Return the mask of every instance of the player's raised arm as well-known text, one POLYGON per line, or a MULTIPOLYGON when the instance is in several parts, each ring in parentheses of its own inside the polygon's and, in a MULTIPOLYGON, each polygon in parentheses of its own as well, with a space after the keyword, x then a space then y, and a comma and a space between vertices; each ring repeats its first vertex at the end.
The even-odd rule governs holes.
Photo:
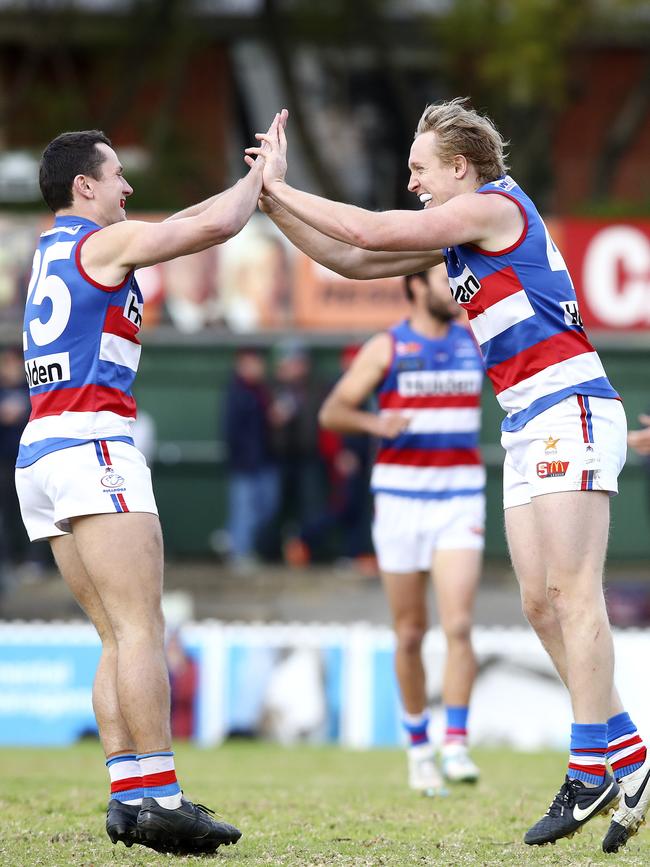
POLYGON ((400 413, 378 414, 359 409, 383 379, 390 364, 392 352, 392 339, 388 333, 384 332, 374 336, 363 346, 347 371, 338 382, 324 402, 319 414, 319 422, 325 428, 341 433, 365 433, 380 437, 393 438, 407 428, 410 419, 400 413))
POLYGON ((300 220, 280 205, 270 196, 262 195, 260 199, 260 208, 295 246, 316 262, 345 277, 356 279, 368 279, 397 276, 402 276, 424 270, 442 261, 442 253, 438 250, 423 252, 395 252, 369 251, 332 238, 300 220))
MULTIPOLYGON (((238 233, 246 223, 255 209, 262 187, 262 161, 257 161, 250 168, 247 175, 226 191, 188 210, 189 216, 175 215, 176 219, 155 223, 121 220, 106 226, 102 231, 89 236, 81 251, 81 265, 92 278, 105 285, 117 285, 132 268, 165 262, 175 257, 193 253, 224 242, 238 233)), ((109 154, 106 171, 121 175, 121 166, 111 167, 109 154)), ((279 113, 271 126, 269 133, 281 122, 279 113)))
POLYGON ((460 154, 446 170, 451 178, 462 180, 467 191, 464 195, 447 196, 445 175, 440 179, 440 167, 436 166, 435 186, 433 192, 421 183, 427 172, 426 163, 436 159, 429 142, 419 137, 414 141, 409 162, 411 173, 409 188, 425 204, 422 211, 399 210, 373 212, 351 205, 333 201, 292 188, 285 180, 287 140, 284 128, 277 125, 267 133, 255 135, 263 145, 246 149, 246 154, 264 157, 264 190, 278 203, 300 220, 332 238, 369 251, 404 252, 426 252, 454 245, 472 242, 489 247, 493 238, 505 235, 516 237, 521 231, 521 218, 515 205, 502 197, 490 196, 475 196, 474 191, 480 186, 474 167, 460 154))

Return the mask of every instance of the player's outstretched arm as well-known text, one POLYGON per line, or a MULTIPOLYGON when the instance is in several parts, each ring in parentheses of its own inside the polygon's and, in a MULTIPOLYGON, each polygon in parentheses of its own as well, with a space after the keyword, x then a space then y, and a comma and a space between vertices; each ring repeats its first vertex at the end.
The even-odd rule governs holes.
POLYGON ((298 219, 334 239, 368 251, 405 252, 427 252, 458 244, 481 242, 512 221, 514 205, 500 197, 494 196, 478 196, 472 193, 457 196, 439 206, 417 211, 400 210, 373 212, 348 204, 336 202, 293 188, 285 182, 287 141, 284 127, 277 126, 265 134, 255 134, 262 146, 246 148, 246 154, 264 158, 264 191, 298 219))
POLYGON ((342 276, 354 279, 370 279, 383 277, 402 276, 424 270, 442 261, 442 253, 438 250, 423 252, 407 252, 401 253, 368 251, 334 239, 322 233, 300 220, 268 196, 263 195, 260 199, 260 207, 291 242, 313 260, 342 276))
POLYGON ((348 370, 337 383, 323 404, 319 413, 319 421, 322 427, 341 433, 365 433, 380 437, 393 438, 408 427, 409 419, 400 413, 378 415, 360 408, 384 378, 392 356, 392 338, 385 332, 376 335, 365 344, 354 359, 348 370))
MULTIPOLYGON (((213 199, 212 203, 194 215, 156 223, 129 220, 115 223, 89 236, 81 250, 81 263, 86 272, 99 283, 110 286, 119 284, 126 274, 134 268, 164 262, 179 256, 190 254, 224 242, 239 232, 255 210, 262 186, 263 164, 261 160, 253 164, 246 175, 232 187, 213 199)), ((276 115, 271 129, 280 122, 280 115, 276 115)))

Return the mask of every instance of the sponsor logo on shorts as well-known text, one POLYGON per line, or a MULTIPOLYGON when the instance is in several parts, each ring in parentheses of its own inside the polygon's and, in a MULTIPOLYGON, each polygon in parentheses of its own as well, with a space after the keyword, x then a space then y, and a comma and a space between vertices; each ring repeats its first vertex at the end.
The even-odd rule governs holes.
POLYGON ((108 489, 113 493, 118 489, 124 492, 125 479, 110 468, 109 469, 100 480, 102 486, 108 489))
POLYGON ((31 359, 25 362, 25 369, 27 381, 30 389, 41 385, 70 380, 70 369, 69 352, 64 352, 41 356, 31 359))
POLYGON ((541 478, 546 478, 561 477, 565 476, 569 465, 569 461, 554 460, 552 461, 543 461, 537 463, 537 475, 541 478))
POLYGON ((544 441, 545 449, 545 454, 556 454, 557 450, 556 446, 559 441, 559 438, 554 438, 550 436, 544 441))

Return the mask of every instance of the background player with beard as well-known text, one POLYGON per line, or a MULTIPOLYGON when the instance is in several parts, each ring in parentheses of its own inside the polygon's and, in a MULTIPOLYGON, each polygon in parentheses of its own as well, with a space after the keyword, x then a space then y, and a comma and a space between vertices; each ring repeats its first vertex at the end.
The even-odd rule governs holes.
POLYGON ((443 788, 428 730, 429 720, 421 649, 427 626, 426 590, 429 577, 433 580, 440 620, 448 646, 442 688, 446 714, 446 731, 440 754, 443 774, 448 780, 474 782, 480 773, 467 752, 467 718, 476 665, 470 637, 474 601, 481 570, 485 505, 484 498, 485 473, 478 449, 482 371, 481 357, 468 330, 454 322, 461 309, 452 299, 444 266, 407 277, 405 287, 410 306, 409 318, 366 343, 325 402, 319 415, 322 426, 341 433, 370 433, 380 440, 370 484, 375 497, 373 539, 397 640, 395 665, 404 711, 403 721, 410 744, 408 754, 410 787, 433 794, 443 788), (372 393, 377 393, 380 411, 377 415, 361 408, 372 393))
MULTIPOLYGON (((506 534, 525 612, 570 693, 574 718, 566 777, 544 816, 528 830, 524 839, 529 845, 542 845, 570 835, 600 813, 618 806, 603 842, 603 850, 614 853, 639 829, 650 804, 650 758, 635 726, 623 706, 614 685, 614 650, 602 587, 609 523, 609 497, 618 491, 618 477, 626 455, 626 420, 622 405, 580 323, 575 292, 565 264, 533 202, 507 173, 504 141, 490 119, 471 109, 463 98, 427 107, 419 120, 409 157, 409 188, 425 206, 422 210, 375 212, 305 193, 286 184, 286 137, 283 129, 256 137, 271 147, 265 156, 263 208, 304 252, 343 275, 364 278, 411 273, 444 260, 455 297, 466 308, 499 403, 507 415, 502 424, 506 534)), ((260 148, 247 149, 248 160, 262 152, 260 148)))

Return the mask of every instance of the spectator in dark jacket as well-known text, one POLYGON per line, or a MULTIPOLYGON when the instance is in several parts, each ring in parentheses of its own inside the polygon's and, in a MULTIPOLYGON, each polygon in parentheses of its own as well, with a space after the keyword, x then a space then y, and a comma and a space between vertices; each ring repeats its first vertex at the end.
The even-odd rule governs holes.
POLYGON ((258 535, 274 516, 278 505, 278 472, 272 456, 269 419, 270 399, 265 381, 265 362, 260 352, 253 348, 241 348, 236 354, 234 371, 225 396, 224 416, 224 438, 226 443, 229 475, 229 515, 228 526, 233 564, 242 568, 249 566, 255 555, 258 535))

